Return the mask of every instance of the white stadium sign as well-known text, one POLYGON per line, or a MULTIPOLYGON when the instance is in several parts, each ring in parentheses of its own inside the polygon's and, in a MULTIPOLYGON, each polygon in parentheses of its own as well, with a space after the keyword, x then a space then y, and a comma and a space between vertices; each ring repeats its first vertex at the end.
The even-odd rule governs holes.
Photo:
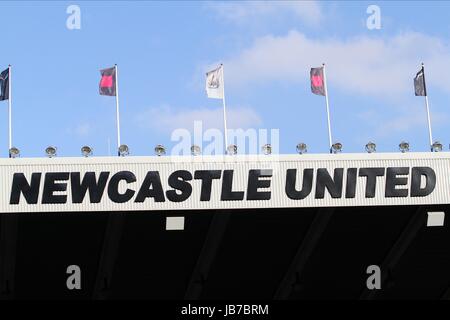
POLYGON ((189 210, 215 209, 363 206, 439 204, 450 203, 450 156, 445 153, 410 153, 406 154, 355 154, 260 156, 135 157, 11 159, 0 159, 1 184, 0 212, 71 212, 126 211, 189 210))

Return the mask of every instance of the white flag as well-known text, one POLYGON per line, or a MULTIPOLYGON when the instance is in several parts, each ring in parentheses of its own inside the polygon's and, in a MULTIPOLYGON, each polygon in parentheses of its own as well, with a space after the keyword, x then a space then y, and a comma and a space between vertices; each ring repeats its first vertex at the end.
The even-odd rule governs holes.
POLYGON ((223 71, 223 66, 222 65, 217 68, 213 70, 206 73, 206 90, 208 98, 219 99, 223 99, 224 95, 223 71))

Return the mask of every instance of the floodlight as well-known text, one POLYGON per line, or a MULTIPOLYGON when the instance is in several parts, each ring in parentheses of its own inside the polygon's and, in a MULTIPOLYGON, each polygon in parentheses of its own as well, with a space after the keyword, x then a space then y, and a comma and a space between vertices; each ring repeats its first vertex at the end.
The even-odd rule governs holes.
POLYGON ((341 143, 337 142, 333 144, 331 148, 332 153, 337 154, 337 153, 341 153, 342 151, 342 147, 343 147, 341 143))
POLYGON ((443 148, 443 146, 439 141, 435 141, 432 145, 431 148, 432 152, 441 152, 443 148))
POLYGON ((156 155, 159 156, 165 155, 166 153, 165 147, 162 145, 157 145, 154 150, 155 150, 156 155))
POLYGON ((87 157, 91 156, 93 152, 92 148, 88 146, 84 146, 81 148, 81 152, 82 156, 87 157))
POLYGON ((370 141, 366 144, 365 149, 368 153, 372 153, 376 152, 376 144, 370 141))
POLYGON ((20 157, 20 151, 19 149, 15 147, 11 147, 9 150, 9 157, 11 158, 15 158, 20 157))
POLYGON ((196 156, 200 155, 201 153, 201 148, 197 145, 192 145, 191 148, 191 155, 196 156))
POLYGON ((404 141, 403 141, 399 144, 399 148, 402 153, 405 153, 409 151, 410 150, 410 146, 408 142, 404 141))
POLYGON ((307 152, 307 145, 304 143, 299 143, 298 145, 297 143, 296 149, 299 154, 303 154, 307 152))
POLYGON ((128 156, 129 154, 129 148, 128 146, 123 144, 124 145, 120 145, 118 149, 118 155, 122 157, 128 156))
POLYGON ((262 146, 262 150, 263 154, 268 155, 270 155, 272 152, 272 148, 270 144, 266 144, 262 146))
POLYGON ((57 148, 52 146, 50 146, 45 149, 45 152, 49 158, 51 158, 56 157, 57 153, 57 148))
POLYGON ((233 144, 231 146, 230 144, 227 148, 227 154, 232 155, 236 155, 237 153, 237 146, 233 144))

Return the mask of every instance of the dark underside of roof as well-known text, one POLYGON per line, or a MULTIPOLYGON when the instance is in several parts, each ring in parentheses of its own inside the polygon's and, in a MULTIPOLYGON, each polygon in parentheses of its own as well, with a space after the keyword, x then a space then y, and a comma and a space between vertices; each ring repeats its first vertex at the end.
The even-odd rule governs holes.
POLYGON ((390 207, 312 208, 202 211, 150 212, 4 214, 0 216, 0 298, 9 299, 261 299, 448 299, 450 295, 450 229, 448 221, 441 227, 426 227, 427 211, 439 211, 450 212, 450 206, 397 206, 390 207), (367 267, 375 264, 381 268, 381 290, 368 290, 366 283, 368 276, 367 267), (67 290, 66 281, 69 276, 66 271, 71 264, 81 268, 81 290, 67 290), (185 216, 185 227, 184 231, 166 231, 167 216, 185 216))

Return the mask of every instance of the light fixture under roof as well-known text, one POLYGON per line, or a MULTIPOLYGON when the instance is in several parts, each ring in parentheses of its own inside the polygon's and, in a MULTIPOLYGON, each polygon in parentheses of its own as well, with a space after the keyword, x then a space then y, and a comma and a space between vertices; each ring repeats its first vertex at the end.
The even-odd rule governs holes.
POLYGON ((262 150, 263 154, 268 155, 270 155, 272 152, 272 146, 270 144, 266 144, 262 146, 262 150))
POLYGON ((192 145, 191 148, 191 155, 196 156, 200 155, 201 153, 201 148, 197 145, 192 145))
POLYGON ((303 154, 307 152, 307 145, 304 143, 299 143, 298 145, 297 143, 296 149, 299 154, 303 154))
POLYGON ((233 144, 231 146, 230 144, 227 148, 227 154, 232 155, 236 155, 237 153, 237 146, 233 144))
POLYGON ((432 145, 431 148, 432 152, 441 152, 443 150, 443 146, 439 141, 435 141, 432 145))
POLYGON ((159 144, 159 145, 156 146, 154 150, 155 150, 155 154, 158 156, 161 156, 166 154, 166 151, 164 146, 159 144))
POLYGON ((370 141, 366 144, 365 149, 368 153, 372 153, 376 152, 376 145, 375 143, 370 141))
POLYGON ((399 145, 399 150, 403 153, 405 153, 409 151, 410 150, 410 146, 408 142, 406 141, 402 141, 399 145))
POLYGON ((124 157, 129 155, 129 147, 127 145, 123 144, 119 146, 118 150, 118 154, 119 156, 124 157))
POLYGON ((11 147, 9 150, 9 157, 11 158, 15 158, 20 157, 20 151, 19 149, 15 147, 11 147))
POLYGON ((53 146, 50 146, 45 149, 45 151, 46 155, 50 158, 56 157, 57 153, 57 148, 53 146))
POLYGON ((337 142, 333 144, 331 148, 332 153, 337 154, 337 153, 341 153, 342 151, 342 147, 343 147, 341 143, 337 142))
POLYGON ((84 146, 81 148, 81 152, 82 156, 87 157, 91 156, 93 152, 92 148, 88 146, 84 146))

